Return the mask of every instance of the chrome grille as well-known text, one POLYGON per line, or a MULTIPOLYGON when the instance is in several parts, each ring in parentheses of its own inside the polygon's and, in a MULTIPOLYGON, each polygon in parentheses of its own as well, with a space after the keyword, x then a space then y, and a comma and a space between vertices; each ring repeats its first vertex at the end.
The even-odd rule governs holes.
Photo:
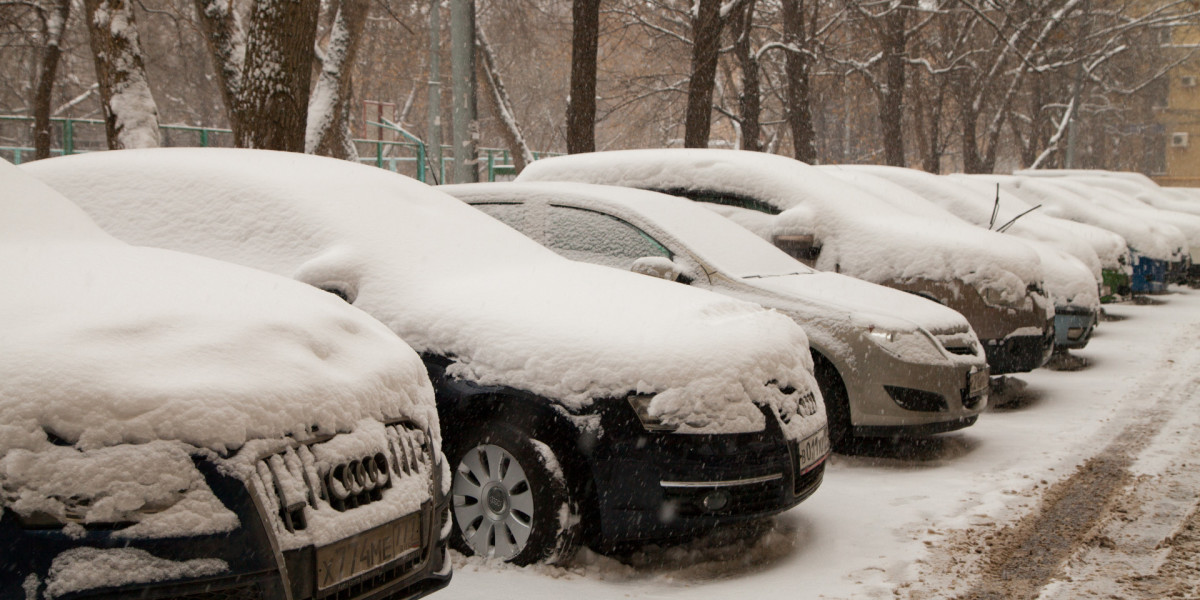
POLYGON ((271 506, 276 507, 282 525, 290 532, 306 529, 305 508, 316 510, 331 508, 338 511, 347 511, 379 500, 398 478, 417 476, 426 477, 431 473, 432 457, 428 440, 424 432, 409 423, 397 423, 386 426, 387 446, 365 456, 344 458, 334 465, 318 465, 309 445, 300 445, 259 460, 256 466, 258 484, 271 506))
POLYGON ((947 352, 955 355, 968 356, 974 356, 977 352, 977 345, 970 334, 966 333, 956 333, 954 334, 934 334, 934 336, 947 352))

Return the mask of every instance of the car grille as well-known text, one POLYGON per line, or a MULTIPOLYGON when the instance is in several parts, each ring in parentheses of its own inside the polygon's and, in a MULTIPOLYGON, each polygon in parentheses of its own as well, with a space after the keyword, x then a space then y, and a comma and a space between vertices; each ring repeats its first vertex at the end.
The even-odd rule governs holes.
POLYGON ((429 442, 424 432, 409 423, 396 423, 386 426, 388 446, 366 456, 346 458, 334 466, 319 468, 309 445, 301 445, 267 457, 259 461, 256 466, 262 489, 276 508, 283 526, 290 532, 307 529, 304 508, 319 509, 326 506, 338 511, 345 511, 381 500, 384 490, 391 488, 396 477, 426 476, 431 472, 432 458, 429 442))
POLYGON ((953 334, 933 334, 937 340, 949 353, 962 356, 975 356, 977 351, 977 346, 970 335, 966 333, 957 333, 953 334))
POLYGON ((260 600, 264 598, 262 590, 258 585, 251 585, 217 590, 213 590, 174 596, 177 600, 260 600))

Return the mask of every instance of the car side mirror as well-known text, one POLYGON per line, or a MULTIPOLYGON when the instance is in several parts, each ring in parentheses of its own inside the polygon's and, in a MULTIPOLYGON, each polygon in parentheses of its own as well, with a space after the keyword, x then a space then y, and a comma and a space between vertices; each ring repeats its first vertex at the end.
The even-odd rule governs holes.
POLYGON ((794 258, 810 267, 814 268, 821 251, 821 246, 817 243, 813 234, 795 234, 791 235, 776 235, 772 240, 775 246, 779 248, 794 258))
POLYGON ((668 258, 660 256, 654 256, 652 257, 644 257, 636 259, 630 269, 632 272, 673 281, 678 281, 683 274, 682 269, 668 258))

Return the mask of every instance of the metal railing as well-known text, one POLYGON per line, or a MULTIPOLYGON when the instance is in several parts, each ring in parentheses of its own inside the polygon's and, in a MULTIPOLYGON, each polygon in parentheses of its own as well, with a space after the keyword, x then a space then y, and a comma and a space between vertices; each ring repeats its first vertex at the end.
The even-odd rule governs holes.
MULTIPOLYGON (((438 184, 446 181, 446 173, 453 170, 452 146, 443 144, 440 163, 431 165, 425 142, 396 124, 386 121, 382 123, 368 121, 366 125, 376 127, 381 133, 392 132, 399 140, 353 139, 360 162, 413 177, 422 182, 438 184)), ((103 121, 98 119, 51 118, 52 137, 58 144, 50 150, 53 157, 108 149, 103 121)), ((160 125, 163 147, 233 147, 232 130, 184 125, 160 125)), ((33 158, 34 147, 17 144, 32 137, 33 117, 0 115, 0 156, 17 165, 33 158)), ((509 150, 497 148, 479 148, 480 158, 486 169, 484 173, 487 181, 514 176, 516 172, 509 150)), ((535 159, 560 153, 534 152, 535 159)))

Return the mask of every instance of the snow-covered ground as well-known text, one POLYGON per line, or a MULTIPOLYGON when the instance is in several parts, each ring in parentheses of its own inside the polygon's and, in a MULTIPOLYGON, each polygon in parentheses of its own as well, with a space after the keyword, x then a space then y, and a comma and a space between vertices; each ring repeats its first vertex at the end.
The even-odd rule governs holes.
POLYGON ((646 548, 620 561, 583 551, 570 567, 497 567, 457 556, 453 583, 441 597, 494 599, 499 589, 527 600, 613 598, 855 598, 940 597, 939 590, 962 592, 943 565, 949 538, 958 530, 995 531, 1037 510, 1042 491, 1073 474, 1077 466, 1119 439, 1126 426, 1160 404, 1169 408, 1164 433, 1191 426, 1200 396, 1195 386, 1185 385, 1200 365, 1200 291, 1176 287, 1156 305, 1111 304, 1106 311, 1117 320, 1102 322, 1090 346, 1074 353, 1091 364, 1075 372, 1040 370, 1017 377, 1027 385, 1019 401, 1006 408, 991 408, 974 427, 921 442, 884 446, 852 456, 834 455, 824 483, 816 495, 750 536, 725 535, 673 549, 646 548))

